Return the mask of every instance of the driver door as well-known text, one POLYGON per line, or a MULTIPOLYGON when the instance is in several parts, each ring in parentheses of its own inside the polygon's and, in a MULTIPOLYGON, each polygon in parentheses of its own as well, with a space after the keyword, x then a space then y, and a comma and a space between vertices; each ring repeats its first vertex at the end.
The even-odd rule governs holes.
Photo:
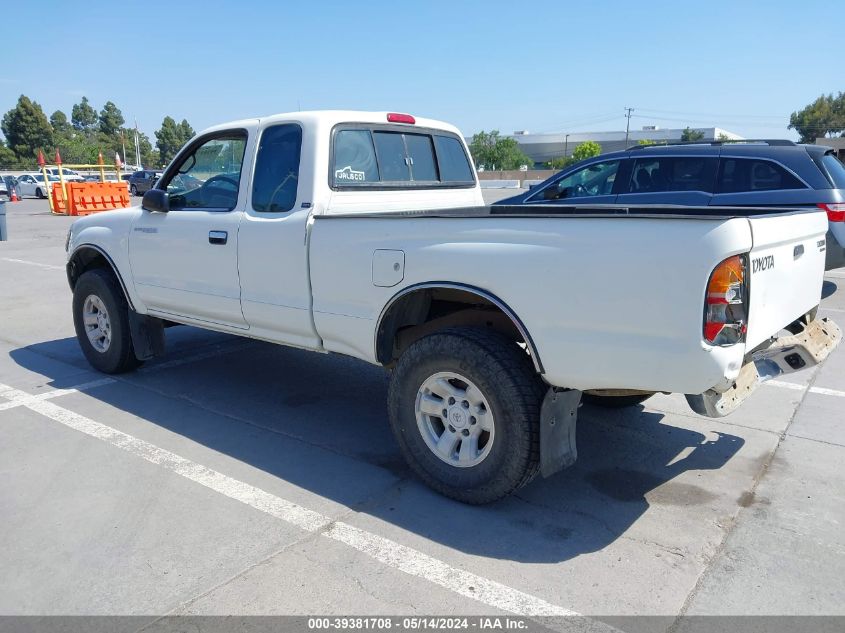
POLYGON ((170 166, 156 187, 168 191, 170 211, 166 212, 142 211, 135 223, 129 239, 129 251, 136 291, 150 313, 175 320, 186 319, 244 329, 248 328, 241 309, 237 255, 238 247, 238 227, 246 201, 248 166, 243 163, 252 157, 249 127, 214 132, 193 141, 170 166))

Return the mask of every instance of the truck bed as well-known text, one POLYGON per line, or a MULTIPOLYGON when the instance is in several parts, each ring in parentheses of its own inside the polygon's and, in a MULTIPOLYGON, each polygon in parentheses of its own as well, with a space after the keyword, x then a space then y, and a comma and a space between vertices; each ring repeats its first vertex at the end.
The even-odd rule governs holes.
POLYGON ((589 205, 535 204, 533 205, 496 205, 422 210, 369 212, 363 211, 334 213, 330 211, 326 214, 315 216, 319 218, 338 218, 361 217, 373 218, 388 217, 407 217, 411 218, 436 217, 476 218, 481 217, 587 217, 591 218, 604 217, 631 217, 724 220, 734 218, 806 213, 815 213, 819 209, 806 207, 701 206, 665 205, 642 205, 638 206, 618 205, 589 205))

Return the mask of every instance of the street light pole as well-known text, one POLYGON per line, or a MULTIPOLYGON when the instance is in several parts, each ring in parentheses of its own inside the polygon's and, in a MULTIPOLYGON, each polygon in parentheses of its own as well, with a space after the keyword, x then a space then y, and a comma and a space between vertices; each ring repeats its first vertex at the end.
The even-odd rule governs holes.
POLYGON ((569 134, 566 134, 565 137, 565 141, 564 158, 567 158, 568 156, 568 140, 569 134))

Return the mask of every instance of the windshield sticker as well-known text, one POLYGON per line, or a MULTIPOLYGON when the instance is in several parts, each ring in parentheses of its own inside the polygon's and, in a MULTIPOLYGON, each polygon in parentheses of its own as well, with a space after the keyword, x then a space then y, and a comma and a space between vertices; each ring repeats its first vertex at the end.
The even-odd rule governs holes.
POLYGON ((365 172, 352 170, 351 166, 346 166, 345 168, 336 170, 335 173, 335 181, 360 182, 364 182, 366 178, 365 172))

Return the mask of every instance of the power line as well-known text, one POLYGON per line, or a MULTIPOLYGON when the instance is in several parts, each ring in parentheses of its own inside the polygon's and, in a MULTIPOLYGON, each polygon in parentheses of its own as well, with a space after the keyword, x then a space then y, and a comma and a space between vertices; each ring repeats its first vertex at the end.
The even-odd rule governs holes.
POLYGON ((625 144, 625 149, 628 149, 628 145, 630 125, 630 121, 634 108, 626 107, 626 115, 627 121, 626 125, 625 144))

